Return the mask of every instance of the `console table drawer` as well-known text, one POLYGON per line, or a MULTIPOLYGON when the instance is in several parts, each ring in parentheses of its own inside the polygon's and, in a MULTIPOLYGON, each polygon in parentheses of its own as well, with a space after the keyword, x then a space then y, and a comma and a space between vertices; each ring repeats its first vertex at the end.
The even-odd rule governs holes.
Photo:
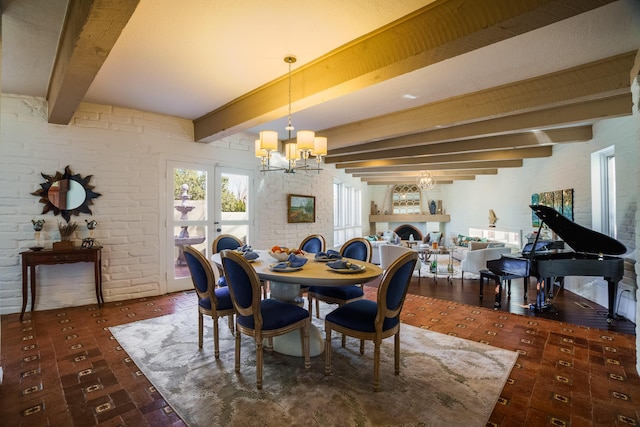
POLYGON ((92 261, 94 257, 93 254, 73 253, 64 253, 56 254, 55 252, 51 252, 40 256, 38 260, 40 264, 55 263, 64 263, 87 262, 92 261))

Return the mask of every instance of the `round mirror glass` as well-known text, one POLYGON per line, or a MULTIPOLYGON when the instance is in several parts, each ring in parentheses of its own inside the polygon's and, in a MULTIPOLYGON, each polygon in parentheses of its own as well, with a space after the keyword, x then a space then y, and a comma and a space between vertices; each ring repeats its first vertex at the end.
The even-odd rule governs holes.
POLYGON ((78 208, 85 202, 86 196, 86 192, 82 184, 72 179, 61 179, 61 180, 54 182, 48 190, 48 198, 52 205, 62 210, 72 210, 78 208))

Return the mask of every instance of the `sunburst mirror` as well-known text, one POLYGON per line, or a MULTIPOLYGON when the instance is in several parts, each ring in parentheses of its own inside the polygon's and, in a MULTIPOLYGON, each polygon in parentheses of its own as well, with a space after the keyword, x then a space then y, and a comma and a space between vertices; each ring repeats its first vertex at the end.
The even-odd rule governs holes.
POLYGON ((54 175, 41 174, 46 181, 40 184, 40 189, 30 194, 40 197, 39 201, 45 205, 42 212, 44 214, 52 210, 55 215, 60 215, 69 223, 71 215, 77 216, 81 213, 93 214, 89 206, 93 203, 92 199, 102 196, 101 194, 93 191, 94 187, 89 183, 93 175, 89 175, 83 178, 78 174, 73 174, 69 166, 65 166, 64 173, 58 172, 54 175))

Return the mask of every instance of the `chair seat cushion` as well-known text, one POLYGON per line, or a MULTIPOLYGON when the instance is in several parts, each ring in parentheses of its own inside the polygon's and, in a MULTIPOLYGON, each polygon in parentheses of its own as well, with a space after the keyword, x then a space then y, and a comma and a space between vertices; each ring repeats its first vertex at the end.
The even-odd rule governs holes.
MULTIPOLYGON (((375 332, 375 320, 377 313, 377 302, 363 299, 349 303, 339 307, 326 315, 325 320, 334 324, 339 325, 354 330, 364 332, 375 332)), ((399 318, 386 318, 383 323, 383 331, 395 327, 399 322, 399 318)))
POLYGON ((359 286, 354 285, 350 286, 313 286, 309 287, 309 291, 317 295, 324 296, 332 298, 346 300, 350 300, 356 298, 363 297, 364 295, 363 289, 359 286))
MULTIPOLYGON (((272 299, 261 300, 260 308, 263 321, 262 330, 272 330, 281 328, 309 317, 309 312, 306 310, 293 304, 272 299)), ((255 325, 253 316, 238 316, 237 320, 238 324, 248 328, 254 329, 255 325)))
MULTIPOLYGON (((230 309, 234 308, 232 302, 228 287, 214 289, 215 293, 218 303, 216 309, 221 311, 230 309)), ((204 298, 199 300, 199 305, 204 308, 208 310, 212 310, 210 298, 204 298)))

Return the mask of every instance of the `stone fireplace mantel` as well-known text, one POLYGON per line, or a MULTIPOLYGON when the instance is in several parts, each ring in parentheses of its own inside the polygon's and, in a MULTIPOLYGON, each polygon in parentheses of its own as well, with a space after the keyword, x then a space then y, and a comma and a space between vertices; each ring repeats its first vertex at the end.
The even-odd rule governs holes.
POLYGON ((386 222, 390 222, 394 223, 401 222, 407 223, 430 222, 450 222, 450 215, 442 214, 438 215, 422 214, 396 214, 392 215, 369 215, 369 223, 386 222))

